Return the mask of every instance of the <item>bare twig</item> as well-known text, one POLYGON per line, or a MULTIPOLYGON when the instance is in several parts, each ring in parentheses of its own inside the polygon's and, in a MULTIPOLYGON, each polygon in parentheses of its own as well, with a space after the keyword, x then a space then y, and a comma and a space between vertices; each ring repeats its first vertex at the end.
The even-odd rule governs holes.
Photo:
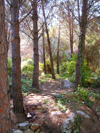
POLYGON ((7 0, 6 0, 9 5, 10 7, 11 5, 11 3, 7 0))
POLYGON ((21 19, 19 23, 20 23, 31 13, 32 9, 28 12, 30 13, 27 13, 27 15, 21 19))
POLYGON ((11 24, 13 23, 6 17, 8 16, 5 16, 5 18, 7 21, 8 22, 11 24))
POLYGON ((22 30, 19 31, 27 35, 29 38, 33 40, 33 38, 28 34, 24 31, 22 30))

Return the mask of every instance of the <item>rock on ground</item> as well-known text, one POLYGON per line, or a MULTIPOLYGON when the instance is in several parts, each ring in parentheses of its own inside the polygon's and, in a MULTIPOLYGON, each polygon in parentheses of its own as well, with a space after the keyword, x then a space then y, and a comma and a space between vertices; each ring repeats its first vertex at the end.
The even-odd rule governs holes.
POLYGON ((33 133, 35 132, 29 129, 26 130, 22 133, 33 133))
POLYGON ((23 123, 18 124, 19 129, 22 130, 27 130, 30 126, 31 125, 27 122, 23 123))
POLYGON ((31 126, 31 130, 35 130, 39 128, 39 125, 35 123, 32 123, 31 126))
POLYGON ((62 79, 61 82, 61 87, 64 88, 68 88, 75 87, 75 84, 70 82, 68 79, 64 79, 66 80, 62 79))
POLYGON ((89 115, 88 115, 82 111, 76 111, 76 112, 86 118, 90 118, 89 115))
POLYGON ((71 113, 71 114, 67 120, 65 121, 61 127, 61 132, 64 133, 73 133, 71 132, 75 133, 80 132, 79 130, 80 128, 80 124, 81 118, 74 113, 71 113))
POLYGON ((24 133, 20 130, 16 130, 14 131, 12 132, 14 133, 24 133))

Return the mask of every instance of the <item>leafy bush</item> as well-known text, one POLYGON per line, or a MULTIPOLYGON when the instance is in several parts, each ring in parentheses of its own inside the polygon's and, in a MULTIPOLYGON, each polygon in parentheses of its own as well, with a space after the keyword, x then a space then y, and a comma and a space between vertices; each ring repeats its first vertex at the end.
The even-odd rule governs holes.
POLYGON ((26 65, 22 68, 22 72, 25 73, 29 72, 30 70, 32 73, 33 69, 33 65, 26 65))
MULTIPOLYGON (((93 42, 89 42, 91 45, 86 45, 85 50, 85 57, 87 61, 88 66, 92 69, 91 70, 95 72, 99 64, 100 54, 99 50, 100 44, 100 39, 96 40, 95 39, 93 40, 92 41, 93 42)), ((90 41, 91 41, 91 39, 90 37, 90 41)))
POLYGON ((94 76, 92 72, 88 67, 85 59, 84 60, 84 61, 82 69, 82 74, 81 72, 82 76, 82 81, 81 82, 82 86, 88 86, 89 83, 92 83, 91 78, 92 77, 94 76))
POLYGON ((51 65, 49 57, 47 60, 46 58, 46 71, 49 75, 51 72, 51 65))
MULTIPOLYGON (((60 67, 60 72, 62 77, 66 78, 70 78, 68 79, 72 82, 74 82, 75 78, 75 73, 76 65, 77 55, 73 55, 71 59, 68 59, 66 55, 66 62, 63 62, 60 67)), ((85 58, 84 61, 82 70, 81 75, 82 73, 82 79, 81 83, 82 81, 82 86, 84 86, 88 85, 89 82, 90 84, 90 80, 91 76, 93 76, 91 69, 90 71, 87 65, 85 58)))
POLYGON ((11 75, 12 73, 12 59, 10 58, 8 58, 7 63, 8 74, 11 75))
POLYGON ((21 67, 22 73, 25 74, 32 72, 33 72, 33 61, 31 59, 27 59, 29 60, 22 62, 21 67))
POLYGON ((86 101, 89 99, 89 91, 87 89, 81 88, 79 85, 78 88, 76 90, 77 94, 75 94, 79 97, 78 98, 83 100, 86 101))
POLYGON ((92 86, 95 87, 100 87, 100 77, 99 77, 94 81, 92 86))
POLYGON ((26 64, 29 65, 33 65, 33 60, 31 59, 27 59, 26 64))

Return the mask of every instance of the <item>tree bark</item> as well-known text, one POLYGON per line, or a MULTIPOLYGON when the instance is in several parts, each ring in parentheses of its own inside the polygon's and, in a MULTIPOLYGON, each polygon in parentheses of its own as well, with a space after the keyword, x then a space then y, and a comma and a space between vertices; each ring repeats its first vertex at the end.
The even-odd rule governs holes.
POLYGON ((51 69, 52 79, 55 79, 54 68, 52 55, 51 46, 49 35, 47 25, 45 14, 44 7, 43 0, 41 0, 42 4, 43 15, 44 17, 45 25, 47 36, 48 45, 49 49, 50 60, 51 64, 51 69))
POLYGON ((32 87, 40 88, 39 87, 38 79, 39 75, 39 61, 38 46, 38 21, 37 6, 37 0, 35 0, 32 2, 33 14, 33 33, 34 37, 33 41, 34 45, 34 51, 33 49, 34 53, 34 65, 33 76, 32 87))
POLYGON ((59 27, 58 36, 58 40, 57 53, 57 74, 59 74, 59 51, 60 39, 60 24, 59 22, 59 27))
POLYGON ((85 38, 87 23, 87 10, 88 0, 83 0, 82 14, 80 22, 79 26, 80 24, 80 33, 79 40, 78 51, 77 60, 76 67, 75 82, 75 87, 78 87, 78 85, 81 85, 82 81, 82 69, 84 56, 85 42, 85 38))
POLYGON ((4 10, 5 12, 4 5, 4 0, 0 0, 0 133, 11 133, 11 125, 10 110, 10 93, 8 83, 7 67, 7 40, 5 32, 5 23, 4 19, 5 15, 4 10))
MULTIPOLYGON (((72 11, 72 15, 71 15, 69 7, 69 3, 68 6, 68 12, 69 24, 69 32, 70 42, 70 46, 71 56, 72 58, 73 52, 73 13, 72 11)), ((68 2, 69 2, 69 1, 68 0, 68 2)))
POLYGON ((20 44, 19 29, 19 19, 18 21, 19 13, 19 0, 11 0, 11 22, 12 22, 11 26, 12 34, 12 38, 14 38, 12 42, 12 89, 13 95, 12 93, 13 97, 13 108, 15 113, 23 113, 23 101, 21 89, 21 64, 20 49, 20 44))
POLYGON ((44 67, 44 71, 46 75, 46 68, 45 55, 45 46, 44 33, 44 24, 43 26, 43 30, 42 28, 43 36, 43 57, 44 67))

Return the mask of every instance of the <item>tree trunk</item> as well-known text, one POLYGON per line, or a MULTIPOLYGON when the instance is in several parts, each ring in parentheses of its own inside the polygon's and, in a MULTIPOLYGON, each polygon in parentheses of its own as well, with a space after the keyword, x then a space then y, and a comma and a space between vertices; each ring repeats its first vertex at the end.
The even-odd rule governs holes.
MULTIPOLYGON (((72 58, 73 52, 73 13, 72 11, 72 16, 69 9, 69 3, 68 5, 68 12, 69 24, 69 32, 70 42, 70 46, 71 56, 72 58)), ((69 1, 68 0, 68 2, 69 2, 69 1)))
POLYGON ((8 83, 7 67, 7 42, 6 38, 7 40, 5 33, 5 23, 4 19, 5 16, 4 9, 5 11, 4 6, 4 0, 0 0, 0 133, 11 133, 11 126, 10 111, 10 93, 8 83))
POLYGON ((58 36, 58 40, 57 53, 57 74, 59 74, 59 51, 60 39, 60 24, 59 22, 59 27, 58 36))
POLYGON ((13 97, 13 108, 15 113, 22 113, 23 111, 23 101, 21 89, 21 64, 20 49, 20 44, 19 29, 19 19, 18 21, 19 13, 19 0, 11 0, 11 22, 12 22, 11 26, 12 34, 12 38, 14 38, 14 40, 12 42, 12 89, 13 95, 12 93, 13 97))
POLYGON ((85 36, 87 24, 87 10, 88 0, 83 0, 82 14, 80 24, 80 33, 79 40, 78 51, 77 60, 76 67, 75 82, 75 87, 78 87, 78 85, 81 85, 82 77, 82 72, 83 60, 84 56, 85 42, 85 36))
POLYGON ((33 41, 34 45, 34 65, 33 76, 32 87, 40 88, 39 87, 38 79, 39 75, 39 61, 38 46, 38 21, 37 6, 37 0, 34 0, 32 4, 33 12, 33 33, 34 37, 33 41))
POLYGON ((44 24, 43 26, 43 30, 42 28, 43 36, 43 57, 44 67, 44 71, 46 75, 46 68, 45 55, 45 47, 44 34, 44 24))
POLYGON ((52 55, 51 46, 49 35, 47 26, 45 14, 44 7, 43 0, 41 0, 42 4, 43 15, 44 17, 45 25, 47 36, 48 45, 49 49, 50 60, 51 64, 51 69, 52 79, 55 79, 54 68, 52 55))

